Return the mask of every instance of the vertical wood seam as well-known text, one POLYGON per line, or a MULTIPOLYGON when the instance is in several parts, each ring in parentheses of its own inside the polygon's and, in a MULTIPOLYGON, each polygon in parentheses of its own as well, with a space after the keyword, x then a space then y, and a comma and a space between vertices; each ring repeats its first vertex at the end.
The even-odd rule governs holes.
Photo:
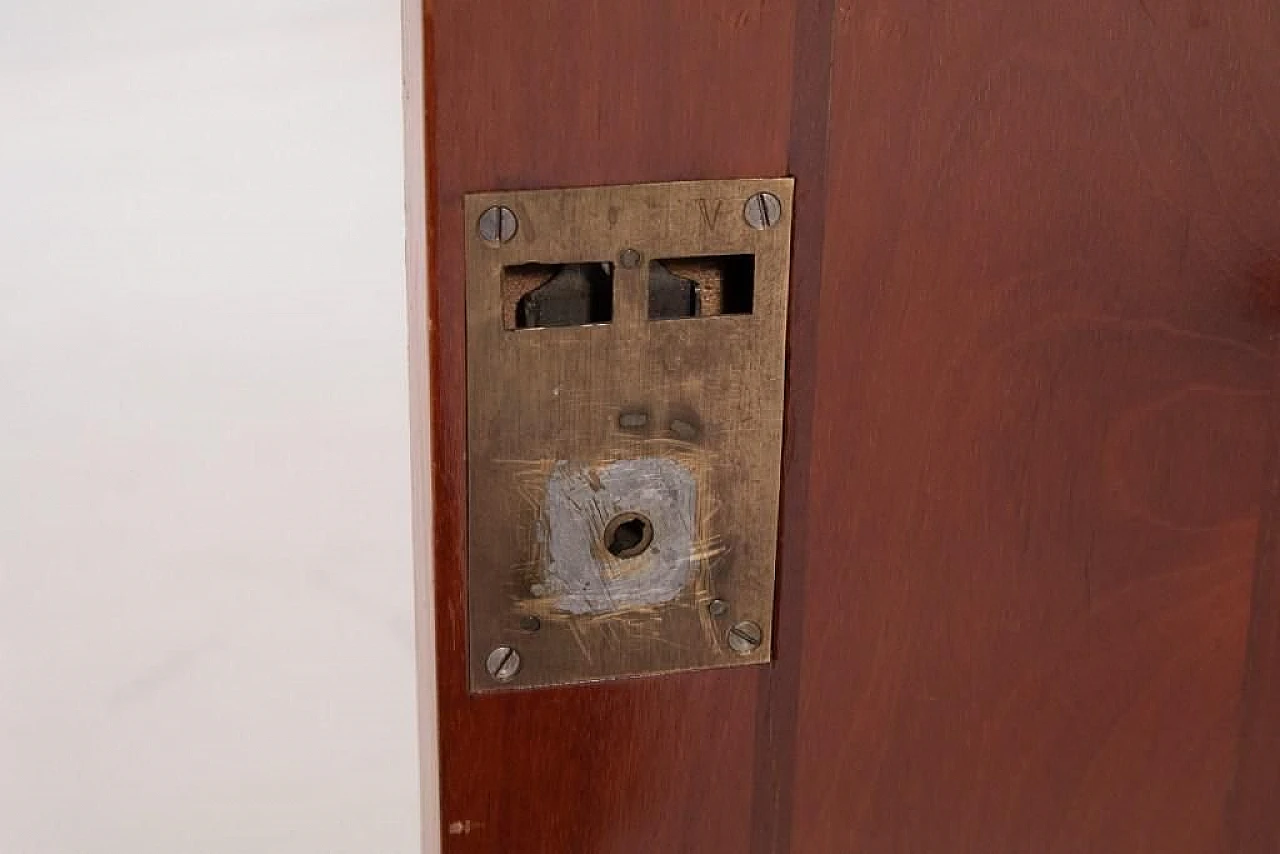
POLYGON ((785 854, 790 851, 800 679, 802 670, 805 573, 808 534, 806 516, 818 346, 817 333, 822 281, 830 139, 831 83, 834 53, 835 0, 811 0, 798 5, 794 34, 792 104, 788 160, 790 174, 796 179, 787 355, 787 384, 783 445, 783 474, 775 605, 775 663, 766 677, 760 680, 753 817, 752 854, 785 854))
POLYGON ((1241 692, 1240 727, 1235 770, 1226 810, 1226 835, 1235 854, 1272 854, 1280 843, 1280 823, 1275 816, 1275 802, 1280 793, 1280 767, 1275 763, 1280 750, 1277 723, 1280 719, 1280 584, 1276 576, 1280 575, 1280 370, 1276 370, 1271 404, 1268 457, 1263 491, 1250 603, 1250 618, 1241 692))

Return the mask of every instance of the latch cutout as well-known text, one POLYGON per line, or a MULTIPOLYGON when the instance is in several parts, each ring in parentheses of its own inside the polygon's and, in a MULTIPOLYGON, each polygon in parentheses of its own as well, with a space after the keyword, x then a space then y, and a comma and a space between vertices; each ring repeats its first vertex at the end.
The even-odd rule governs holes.
POLYGON ((648 316, 650 320, 658 320, 752 314, 754 301, 755 257, 749 254, 660 259, 651 262, 649 269, 648 301, 648 316))
POLYGON ((507 266, 502 269, 502 288, 504 325, 509 330, 577 326, 611 323, 613 313, 613 265, 608 263, 569 263, 561 265, 527 264, 507 266))

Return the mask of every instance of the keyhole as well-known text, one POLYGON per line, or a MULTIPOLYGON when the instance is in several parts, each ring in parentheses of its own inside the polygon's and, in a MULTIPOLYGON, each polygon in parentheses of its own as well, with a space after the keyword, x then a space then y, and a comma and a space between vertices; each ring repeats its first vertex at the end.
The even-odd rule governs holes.
POLYGON ((623 513, 613 518, 605 528, 603 540, 609 553, 618 558, 628 558, 636 556, 648 549, 653 540, 653 528, 649 519, 639 513, 623 513))

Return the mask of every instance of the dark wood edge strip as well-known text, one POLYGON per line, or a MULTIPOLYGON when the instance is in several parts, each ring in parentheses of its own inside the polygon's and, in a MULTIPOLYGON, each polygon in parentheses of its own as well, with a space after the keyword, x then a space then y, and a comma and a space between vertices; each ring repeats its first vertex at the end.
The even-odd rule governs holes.
POLYGON ((1229 849, 1234 854, 1273 854, 1280 849, 1280 660, 1280 370, 1276 371, 1272 395, 1268 437, 1269 449, 1261 506, 1241 709, 1241 725, 1236 772, 1226 814, 1229 849))
MULTIPOLYGON (((437 206, 438 182, 437 130, 433 120, 437 112, 436 99, 434 0, 404 0, 421 4, 421 51, 423 140, 425 196, 426 202, 424 222, 426 253, 424 266, 424 309, 418 316, 410 315, 410 323, 423 323, 423 328, 411 330, 411 336, 424 335, 427 367, 423 401, 411 401, 412 418, 421 418, 428 424, 426 443, 428 461, 426 502, 419 503, 415 484, 414 525, 425 528, 421 544, 415 539, 415 549, 426 555, 427 570, 419 573, 418 599, 419 617, 425 613, 429 619, 420 621, 419 659, 431 659, 419 671, 421 704, 438 711, 447 693, 448 669, 438 665, 444 656, 453 654, 452 643, 455 630, 448 619, 448 604, 453 594, 441 583, 437 568, 455 560, 462 522, 454 511, 457 485, 454 476, 457 465, 450 455, 463 452, 439 408, 434 391, 442 387, 442 344, 435 318, 440 316, 437 206)), ((423 766, 423 813, 440 817, 430 827, 426 821, 422 829, 424 852, 442 850, 447 841, 444 818, 443 789, 440 777, 447 748, 437 714, 431 717, 429 732, 425 720, 420 724, 424 758, 429 755, 426 743, 434 747, 434 767, 423 766), (426 775, 436 776, 427 784, 426 775)))
POLYGON ((793 53, 792 113, 788 157, 789 173, 796 179, 787 355, 787 376, 775 617, 775 665, 760 683, 751 854, 783 854, 790 851, 799 695, 803 656, 805 581, 808 547, 807 512, 818 351, 818 325, 823 269, 828 174, 830 106, 836 0, 802 0, 797 5, 793 53))

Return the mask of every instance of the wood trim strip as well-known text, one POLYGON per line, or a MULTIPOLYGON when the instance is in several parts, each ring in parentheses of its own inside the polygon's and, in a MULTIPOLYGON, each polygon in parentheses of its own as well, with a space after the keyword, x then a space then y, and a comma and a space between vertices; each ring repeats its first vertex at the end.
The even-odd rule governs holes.
POLYGON ((759 699, 761 740, 757 752, 752 854, 783 854, 790 851, 792 804, 790 797, 794 782, 799 690, 802 668, 808 550, 809 481, 818 354, 817 328, 820 314, 827 213, 830 108, 835 0, 802 0, 798 3, 793 56, 793 97, 788 158, 789 171, 797 182, 792 257, 791 309, 789 319, 786 412, 782 471, 783 483, 779 533, 775 629, 775 666, 762 685, 759 699))
POLYGON ((1228 814, 1229 834, 1235 854, 1273 854, 1280 849, 1280 373, 1278 369, 1269 431, 1270 453, 1264 491, 1251 604, 1251 616, 1245 668, 1238 761, 1228 814))
POLYGON ((417 711, 420 773, 420 837, 423 854, 433 854, 439 850, 440 829, 438 726, 436 703, 436 653, 432 562, 433 537, 430 417, 431 412, 428 292, 428 196, 426 127, 425 26, 421 0, 402 0, 402 46, 405 179, 408 391, 409 399, 415 634, 417 645, 417 711))

